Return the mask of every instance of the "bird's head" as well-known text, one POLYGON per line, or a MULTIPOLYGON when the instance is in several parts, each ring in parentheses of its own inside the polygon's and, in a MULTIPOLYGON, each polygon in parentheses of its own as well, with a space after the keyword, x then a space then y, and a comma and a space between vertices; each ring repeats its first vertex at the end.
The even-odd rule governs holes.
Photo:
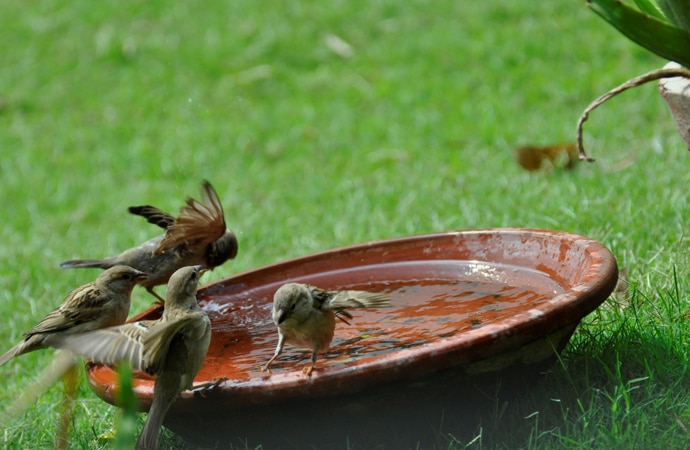
POLYGON ((292 318, 299 321, 307 317, 313 307, 312 305, 313 301, 311 294, 307 288, 303 285, 298 283, 288 283, 281 286, 274 295, 273 316, 274 322, 278 325, 292 318))
POLYGON ((166 306, 173 305, 188 306, 196 304, 196 293, 201 275, 206 271, 205 267, 200 265, 183 267, 179 269, 171 276, 166 289, 166 306))
POLYGON ((207 250, 207 265, 209 269, 212 269, 223 264, 228 260, 236 257, 238 250, 238 242, 235 234, 231 230, 226 229, 225 233, 217 240, 208 245, 207 250))
POLYGON ((97 279, 97 283, 102 283, 109 289, 116 292, 130 292, 136 284, 148 279, 148 275, 145 273, 128 266, 118 265, 108 269, 100 274, 97 279))

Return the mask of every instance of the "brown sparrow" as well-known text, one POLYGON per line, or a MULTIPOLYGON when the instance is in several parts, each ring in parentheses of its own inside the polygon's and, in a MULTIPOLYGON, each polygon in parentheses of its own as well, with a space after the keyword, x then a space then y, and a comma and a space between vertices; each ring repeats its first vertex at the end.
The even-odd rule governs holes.
POLYGON ((115 364, 127 360, 134 369, 156 376, 152 403, 142 432, 137 442, 137 449, 156 449, 163 420, 172 403, 182 391, 193 388, 193 380, 203 364, 211 338, 211 323, 207 315, 197 304, 196 292, 202 266, 180 268, 172 275, 168 284, 164 309, 161 319, 128 323, 123 325, 77 335, 59 336, 49 342, 53 347, 64 348, 98 363, 115 364))
POLYGON ((117 325, 124 323, 129 313, 131 298, 131 293, 136 283, 147 278, 146 274, 130 267, 119 265, 108 269, 99 275, 96 280, 75 289, 70 292, 59 307, 51 312, 35 326, 24 334, 24 339, 0 357, 0 366, 15 357, 28 352, 49 347, 48 341, 51 336, 68 335, 102 328, 117 325))
POLYGON ((203 182, 203 203, 188 197, 179 217, 174 217, 152 206, 137 206, 129 208, 130 213, 144 217, 150 222, 165 229, 165 234, 151 239, 136 247, 126 250, 118 255, 101 259, 89 260, 82 259, 66 261, 60 264, 64 268, 99 268, 106 269, 115 265, 125 264, 147 273, 149 277, 139 283, 161 302, 164 300, 153 291, 154 287, 168 282, 171 275, 178 269, 185 266, 202 265, 208 269, 212 269, 235 257, 238 249, 237 237, 231 230, 227 229, 222 206, 215 190, 209 182, 203 182))
POLYGON ((345 308, 385 307, 390 305, 388 296, 383 294, 349 290, 341 291, 326 291, 310 285, 297 283, 288 283, 283 285, 275 292, 272 315, 273 320, 278 329, 279 339, 274 355, 261 369, 269 372, 270 365, 282 351, 285 343, 290 341, 293 345, 307 347, 312 350, 311 365, 303 369, 306 374, 311 375, 314 369, 318 352, 326 351, 329 347, 334 335, 336 317, 349 325, 348 319, 353 319, 352 315, 347 312, 345 308))

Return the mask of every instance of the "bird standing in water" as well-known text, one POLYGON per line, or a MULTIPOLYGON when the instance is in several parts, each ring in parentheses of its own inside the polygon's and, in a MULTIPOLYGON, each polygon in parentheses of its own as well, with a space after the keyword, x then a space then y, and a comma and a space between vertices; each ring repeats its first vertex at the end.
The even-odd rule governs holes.
POLYGON ((310 285, 297 283, 287 283, 279 288, 274 295, 272 318, 278 329, 279 339, 274 355, 261 369, 265 371, 270 371, 270 365, 282 351, 285 343, 288 342, 294 345, 307 347, 312 350, 311 365, 304 369, 304 373, 311 376, 314 369, 318 352, 323 352, 328 349, 333 338, 336 318, 348 324, 348 320, 354 317, 345 310, 349 308, 380 307, 390 306, 389 297, 384 294, 353 290, 335 291, 327 291, 310 285))

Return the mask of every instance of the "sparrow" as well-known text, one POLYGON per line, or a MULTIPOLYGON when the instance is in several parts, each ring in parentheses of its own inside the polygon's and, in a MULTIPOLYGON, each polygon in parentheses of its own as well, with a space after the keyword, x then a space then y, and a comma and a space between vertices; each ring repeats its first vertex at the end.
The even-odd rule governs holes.
POLYGON ((304 368, 303 372, 310 376, 314 370, 318 352, 325 352, 329 347, 334 335, 336 318, 349 325, 348 319, 354 318, 345 308, 382 307, 390 306, 389 297, 384 294, 350 290, 338 291, 334 290, 328 291, 310 285, 297 283, 288 283, 281 286, 274 294, 272 318, 278 330, 279 338, 274 355, 260 370, 270 371, 270 365, 282 351, 285 343, 290 341, 293 345, 307 347, 312 350, 311 365, 304 368))
POLYGON ((71 336, 57 336, 50 341, 51 346, 69 350, 73 353, 87 358, 94 362, 113 365, 126 360, 135 369, 155 376, 153 401, 143 428, 137 442, 137 449, 156 449, 164 417, 173 402, 183 390, 194 389, 193 380, 200 369, 206 356, 211 338, 211 323, 206 313, 198 306, 196 292, 203 266, 180 268, 170 277, 162 317, 157 320, 145 320, 71 336))
POLYGON ((147 273, 149 278, 139 283, 161 303, 165 301, 152 288, 167 283, 171 275, 178 269, 185 266, 202 265, 208 269, 212 269, 235 257, 238 249, 237 237, 231 230, 227 229, 222 206, 215 190, 206 180, 203 184, 203 203, 188 197, 177 218, 155 207, 147 205, 130 207, 128 212, 146 218, 148 222, 165 229, 165 233, 117 255, 101 259, 82 259, 66 261, 59 265, 64 268, 100 268, 105 269, 120 264, 125 264, 147 273))
POLYGON ((15 357, 28 352, 49 347, 48 341, 51 336, 68 335, 118 325, 124 323, 129 313, 131 298, 131 293, 136 283, 146 279, 147 274, 127 266, 117 265, 101 273, 94 281, 72 290, 66 297, 61 305, 50 313, 35 326, 24 334, 24 339, 0 357, 0 366, 15 357))

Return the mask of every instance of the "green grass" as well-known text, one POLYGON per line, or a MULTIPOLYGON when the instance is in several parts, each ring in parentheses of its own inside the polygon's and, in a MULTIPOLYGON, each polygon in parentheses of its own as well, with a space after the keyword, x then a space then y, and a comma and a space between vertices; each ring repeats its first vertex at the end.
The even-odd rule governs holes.
MULTIPOLYGON (((60 260, 110 255, 155 235, 155 229, 125 212, 129 205, 147 203, 175 212, 186 195, 198 196, 201 179, 211 180, 223 201, 227 220, 241 242, 239 257, 206 276, 207 282, 282 259, 369 240, 452 229, 495 227, 538 227, 576 232, 602 241, 629 272, 633 307, 619 308, 611 301, 585 320, 557 365, 537 388, 507 403, 497 400, 483 419, 438 444, 446 448, 593 448, 685 448, 690 421, 686 295, 690 283, 685 235, 690 159, 654 86, 647 86, 618 97, 593 113, 585 128, 588 153, 598 160, 569 173, 529 174, 514 163, 511 150, 518 145, 574 141, 576 119, 591 99, 629 78, 665 63, 628 42, 579 2, 448 2, 379 0, 371 2, 92 2, 80 0, 71 2, 0 2, 0 195, 4 204, 0 232, 0 299, 5 314, 0 340, 7 349, 76 286, 91 280, 92 271, 61 271, 60 260), (352 45, 353 57, 340 57, 324 43, 330 33, 352 45)), ((24 414, 5 423, 0 438, 4 448, 52 448, 63 387, 56 385, 24 414)), ((119 419, 118 409, 102 403, 82 382, 69 449, 109 447, 97 438, 119 419)), ((23 356, 0 368, 0 405, 7 405, 52 358, 49 350, 23 356)), ((139 311, 151 302, 143 290, 136 290, 133 309, 139 311)))

